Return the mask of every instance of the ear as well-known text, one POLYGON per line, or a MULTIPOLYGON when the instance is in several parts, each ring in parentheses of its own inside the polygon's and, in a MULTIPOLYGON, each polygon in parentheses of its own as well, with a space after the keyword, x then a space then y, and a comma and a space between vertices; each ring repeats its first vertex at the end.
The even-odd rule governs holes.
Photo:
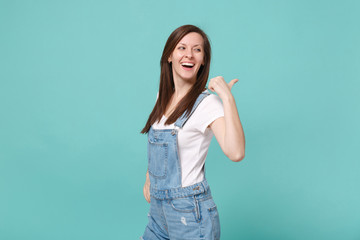
POLYGON ((171 63, 172 59, 171 58, 171 54, 170 57, 168 59, 168 63, 171 63))

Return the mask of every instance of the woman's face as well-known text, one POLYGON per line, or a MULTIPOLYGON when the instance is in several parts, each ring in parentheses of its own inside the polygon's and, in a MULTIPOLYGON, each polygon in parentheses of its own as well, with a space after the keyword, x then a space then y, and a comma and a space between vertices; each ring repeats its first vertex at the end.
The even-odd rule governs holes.
POLYGON ((199 69, 204 63, 204 42, 202 37, 199 33, 191 32, 186 35, 181 39, 168 59, 169 62, 172 62, 172 68, 174 80, 190 81, 191 83, 195 83, 197 75, 199 69))

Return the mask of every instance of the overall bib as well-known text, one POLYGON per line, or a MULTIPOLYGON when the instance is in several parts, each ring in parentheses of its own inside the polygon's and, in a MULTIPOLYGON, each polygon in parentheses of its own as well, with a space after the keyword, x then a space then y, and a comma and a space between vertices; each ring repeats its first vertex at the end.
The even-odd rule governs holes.
POLYGON ((182 128, 200 103, 210 93, 204 92, 199 95, 188 117, 185 112, 176 122, 174 129, 153 129, 151 126, 148 135, 148 169, 150 181, 150 211, 148 215, 149 222, 141 239, 148 240, 168 239, 175 240, 186 240, 205 239, 207 240, 220 239, 220 226, 219 217, 216 205, 213 200, 209 186, 205 177, 203 181, 187 187, 182 187, 181 166, 178 151, 178 144, 177 140, 178 128, 182 128))

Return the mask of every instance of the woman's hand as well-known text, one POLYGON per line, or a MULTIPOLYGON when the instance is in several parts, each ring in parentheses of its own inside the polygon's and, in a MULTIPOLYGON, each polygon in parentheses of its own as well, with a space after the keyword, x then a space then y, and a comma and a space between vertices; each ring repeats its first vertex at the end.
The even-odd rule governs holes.
POLYGON ((232 96, 231 89, 233 85, 237 82, 238 82, 238 79, 234 79, 232 80, 228 83, 227 84, 222 76, 218 76, 216 77, 211 79, 208 85, 208 89, 209 89, 214 92, 216 92, 221 99, 226 99, 224 98, 232 96))
POLYGON ((149 176, 147 171, 146 177, 146 181, 143 188, 143 192, 145 199, 149 204, 150 202, 150 181, 149 176))

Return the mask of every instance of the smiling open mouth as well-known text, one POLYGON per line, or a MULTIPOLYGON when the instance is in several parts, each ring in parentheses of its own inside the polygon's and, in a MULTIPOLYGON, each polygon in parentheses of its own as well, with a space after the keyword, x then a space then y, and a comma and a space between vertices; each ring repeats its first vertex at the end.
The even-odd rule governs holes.
POLYGON ((193 65, 195 64, 189 63, 182 63, 181 65, 186 68, 190 68, 189 69, 195 66, 193 65))

